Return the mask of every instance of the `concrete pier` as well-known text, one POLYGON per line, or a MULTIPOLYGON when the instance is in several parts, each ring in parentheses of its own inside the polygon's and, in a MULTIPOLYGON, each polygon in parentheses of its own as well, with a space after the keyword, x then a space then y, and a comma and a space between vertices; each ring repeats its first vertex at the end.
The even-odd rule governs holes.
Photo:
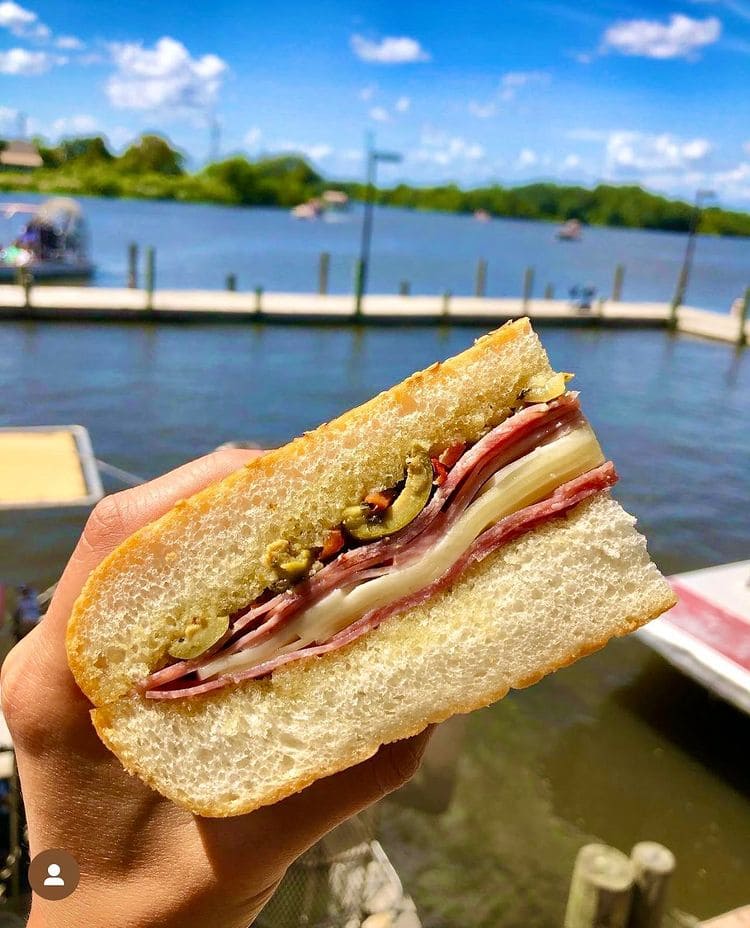
MULTIPOLYGON (((60 286, 42 286, 26 289, 17 285, 2 285, 0 289, 0 319, 35 319, 49 321, 95 320, 99 321, 222 322, 253 319, 281 323, 345 323, 355 321, 371 324, 425 323, 493 325, 524 314, 541 324, 560 325, 667 328, 671 309, 668 303, 601 301, 586 310, 579 309, 566 300, 509 298, 439 295, 421 296, 372 294, 363 298, 360 316, 356 314, 354 298, 349 294, 215 291, 211 290, 155 290, 152 294, 139 289, 60 286)), ((739 343, 741 320, 737 317, 684 306, 677 311, 677 332, 732 343, 739 343)), ((750 338, 750 324, 744 323, 745 339, 750 338)))

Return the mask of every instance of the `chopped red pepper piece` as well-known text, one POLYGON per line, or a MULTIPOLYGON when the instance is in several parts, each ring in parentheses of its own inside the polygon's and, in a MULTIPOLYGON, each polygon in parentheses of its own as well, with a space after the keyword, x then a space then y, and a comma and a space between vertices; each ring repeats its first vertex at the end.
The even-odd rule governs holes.
POLYGON ((433 469, 434 478, 433 483, 437 486, 441 486, 447 478, 448 474, 448 467, 436 457, 431 457, 431 461, 433 469))
POLYGON ((329 531, 325 537, 323 547, 320 553, 320 560, 324 561, 329 559, 335 555, 344 547, 345 541, 345 537, 343 532, 340 528, 336 528, 329 531))
POLYGON ((395 492, 391 490, 372 490, 365 496, 364 501, 376 511, 381 511, 387 509, 391 504, 394 498, 395 492))

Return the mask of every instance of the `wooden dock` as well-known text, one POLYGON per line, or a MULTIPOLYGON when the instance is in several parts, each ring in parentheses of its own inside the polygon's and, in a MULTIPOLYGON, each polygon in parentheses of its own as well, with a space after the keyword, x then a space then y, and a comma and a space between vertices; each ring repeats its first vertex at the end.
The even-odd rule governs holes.
MULTIPOLYGON (((370 295, 363 297, 361 313, 356 313, 353 295, 219 290, 149 290, 126 288, 4 285, 0 287, 0 319, 60 321, 108 321, 219 322, 255 320, 273 323, 304 323, 433 324, 437 323, 493 325, 526 314, 538 324, 561 325, 668 328, 671 321, 670 304, 598 300, 591 309, 580 309, 566 300, 480 297, 443 295, 370 295)), ((677 311, 675 328, 680 333, 742 345, 750 338, 750 321, 744 322, 736 315, 722 314, 682 305, 677 311)))

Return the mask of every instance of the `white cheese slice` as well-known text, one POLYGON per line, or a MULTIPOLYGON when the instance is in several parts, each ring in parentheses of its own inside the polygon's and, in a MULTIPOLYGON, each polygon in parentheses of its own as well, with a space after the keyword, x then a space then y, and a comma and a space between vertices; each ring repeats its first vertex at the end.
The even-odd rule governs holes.
POLYGON ((250 668, 279 654, 326 641, 366 613, 419 591, 440 577, 470 546, 483 531, 506 516, 547 497, 558 487, 603 463, 604 457, 591 428, 585 424, 549 443, 539 447, 495 473, 482 488, 480 494, 451 528, 421 557, 380 577, 346 588, 336 589, 298 615, 293 621, 258 645, 234 654, 216 657, 197 671, 198 678, 204 680, 222 673, 235 672, 250 668))

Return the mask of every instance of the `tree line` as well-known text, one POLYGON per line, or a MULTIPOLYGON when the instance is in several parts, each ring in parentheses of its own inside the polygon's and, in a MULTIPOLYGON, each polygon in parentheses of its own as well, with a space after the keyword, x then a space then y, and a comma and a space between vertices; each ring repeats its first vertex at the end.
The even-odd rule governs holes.
MULTIPOLYGON (((250 159, 237 154, 192 172, 187 169, 183 155, 158 135, 144 135, 116 156, 101 136, 69 138, 52 147, 36 140, 44 165, 28 173, 7 170, 0 173, 0 190, 27 190, 45 193, 163 199, 231 205, 291 207, 320 195, 326 188, 345 190, 353 199, 360 200, 366 195, 363 183, 337 182, 323 178, 303 157, 291 154, 250 159)), ((512 187, 493 185, 465 190, 454 184, 420 187, 404 184, 375 190, 376 203, 413 209, 468 213, 484 210, 493 216, 562 222, 574 218, 586 224, 685 232, 695 217, 693 205, 651 193, 636 185, 598 185, 594 188, 541 182, 512 187)), ((698 231, 710 234, 750 236, 750 214, 710 207, 701 211, 698 231)))

